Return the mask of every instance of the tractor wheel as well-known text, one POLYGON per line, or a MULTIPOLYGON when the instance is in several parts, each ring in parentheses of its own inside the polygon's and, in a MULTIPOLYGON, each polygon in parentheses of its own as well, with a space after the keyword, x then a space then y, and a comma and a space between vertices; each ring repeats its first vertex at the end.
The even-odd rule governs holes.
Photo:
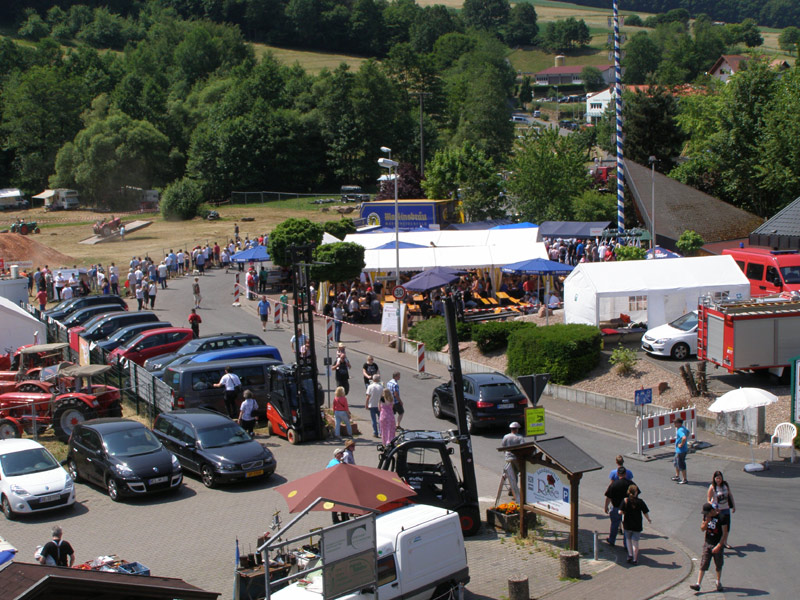
POLYGON ((287 429, 287 439, 291 445, 295 445, 299 443, 299 436, 297 432, 294 428, 287 429))
POLYGON ((26 224, 24 224, 20 226, 19 231, 22 235, 27 235, 29 231, 28 229, 28 225, 26 224))
POLYGON ((39 227, 38 226, 34 229, 34 233, 36 234, 40 234, 41 232, 39 227))
POLYGON ((111 230, 110 226, 106 225, 102 227, 102 235, 103 237, 107 237, 111 235, 111 230))
POLYGON ((21 433, 16 424, 13 420, 7 419, 0 419, 0 439, 21 438, 21 433))
POLYGON ((27 383, 29 384, 21 384, 18 388, 18 392, 31 393, 42 393, 42 388, 34 384, 27 383))
POLYGON ((79 398, 66 398, 57 402, 53 413, 52 424, 55 435, 58 440, 67 443, 74 426, 84 421, 96 418, 98 413, 79 398))

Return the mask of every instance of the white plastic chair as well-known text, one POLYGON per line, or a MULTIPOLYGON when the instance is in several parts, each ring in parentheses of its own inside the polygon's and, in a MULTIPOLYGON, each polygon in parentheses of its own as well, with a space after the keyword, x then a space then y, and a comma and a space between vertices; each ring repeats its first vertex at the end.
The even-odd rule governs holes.
POLYGON ((796 458, 796 450, 794 444, 794 440, 797 435, 797 429, 795 425, 791 423, 786 422, 778 425, 777 426, 770 442, 770 460, 773 460, 774 449, 778 448, 778 457, 781 458, 780 453, 780 448, 791 448, 791 462, 795 462, 796 458))

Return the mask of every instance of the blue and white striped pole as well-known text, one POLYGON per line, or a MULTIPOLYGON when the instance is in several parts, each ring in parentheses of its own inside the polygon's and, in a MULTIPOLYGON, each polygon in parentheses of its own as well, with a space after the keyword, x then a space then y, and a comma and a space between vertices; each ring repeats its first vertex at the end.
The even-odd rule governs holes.
POLYGON ((615 96, 616 118, 616 152, 617 174, 617 207, 618 231, 620 235, 624 232, 624 164, 623 160, 622 101, 621 67, 620 52, 620 42, 618 0, 613 0, 614 53, 615 73, 615 96))

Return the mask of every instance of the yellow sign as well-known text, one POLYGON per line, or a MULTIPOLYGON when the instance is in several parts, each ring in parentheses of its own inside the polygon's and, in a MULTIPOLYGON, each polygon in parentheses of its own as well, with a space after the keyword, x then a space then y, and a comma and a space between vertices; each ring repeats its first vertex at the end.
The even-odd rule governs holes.
POLYGON ((542 407, 527 407, 525 410, 525 437, 531 436, 544 435, 545 433, 545 409, 542 407))
POLYGON ((90 345, 89 341, 82 337, 79 337, 79 364, 83 366, 89 365, 91 361, 90 358, 90 345))

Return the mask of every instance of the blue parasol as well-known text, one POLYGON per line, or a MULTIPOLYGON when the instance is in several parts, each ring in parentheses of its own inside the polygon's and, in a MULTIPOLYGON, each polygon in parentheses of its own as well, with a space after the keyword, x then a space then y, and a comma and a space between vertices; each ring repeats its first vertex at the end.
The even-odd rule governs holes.
POLYGON ((265 262, 270 260, 270 257, 265 246, 260 245, 249 249, 238 252, 231 257, 232 262, 238 263, 259 262, 265 262))

